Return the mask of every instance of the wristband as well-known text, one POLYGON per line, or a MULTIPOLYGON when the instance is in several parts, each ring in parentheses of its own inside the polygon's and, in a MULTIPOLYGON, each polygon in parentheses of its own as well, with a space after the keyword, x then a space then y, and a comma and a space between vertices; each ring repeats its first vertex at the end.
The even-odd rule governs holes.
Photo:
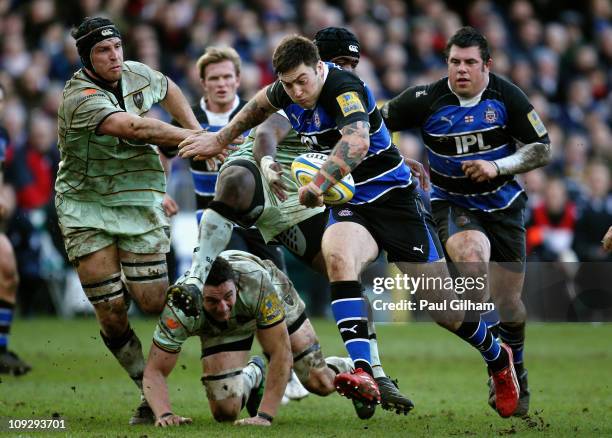
POLYGON ((270 415, 262 411, 258 411, 256 416, 260 418, 264 419, 271 423, 273 422, 273 417, 270 415))
POLYGON ((166 417, 174 415, 172 412, 167 412, 165 413, 160 415, 159 418, 160 419, 166 418, 166 417))
POLYGON ((488 161, 493 164, 496 169, 497 173, 497 176, 500 176, 501 174, 501 172, 498 164, 494 161, 488 161))

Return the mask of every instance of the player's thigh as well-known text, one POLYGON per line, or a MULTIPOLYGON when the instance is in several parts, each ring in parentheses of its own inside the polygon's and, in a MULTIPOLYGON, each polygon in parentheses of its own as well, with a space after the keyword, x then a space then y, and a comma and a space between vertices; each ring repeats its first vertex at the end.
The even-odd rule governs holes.
POLYGON ((443 244, 447 253, 452 261, 456 263, 489 262, 491 251, 491 246, 486 234, 485 229, 480 222, 477 216, 468 210, 447 202, 439 202, 432 202, 432 211, 439 237, 443 244))
POLYGON ((354 222, 345 221, 334 223, 327 228, 323 236, 322 243, 322 252, 324 257, 329 278, 330 281, 357 281, 361 273, 369 263, 376 259, 379 251, 378 245, 366 227, 358 223, 354 222))
POLYGON ((165 293, 168 286, 168 273, 165 253, 136 253, 120 249, 119 252, 120 261, 126 284, 132 296, 137 302, 142 311, 149 313, 158 313, 162 310, 165 300, 165 293))
POLYGON ((15 295, 19 279, 18 274, 15 256, 11 243, 5 234, 0 233, 0 298, 11 303, 15 303, 15 295))
POLYGON ((260 174, 255 164, 247 160, 241 159, 235 159, 223 166, 219 175, 215 196, 215 201, 223 202, 238 211, 244 211, 249 210, 258 191, 261 191, 260 174))

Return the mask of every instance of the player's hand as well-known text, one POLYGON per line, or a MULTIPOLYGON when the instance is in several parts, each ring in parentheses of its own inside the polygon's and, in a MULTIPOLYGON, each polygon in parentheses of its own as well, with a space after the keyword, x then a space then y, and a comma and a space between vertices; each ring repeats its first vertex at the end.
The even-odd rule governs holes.
POLYGON ((498 171, 496 166, 492 162, 485 160, 467 160, 462 162, 462 169, 466 176, 476 182, 484 182, 492 179, 498 176, 498 171))
POLYGON ((323 198, 323 193, 319 187, 312 182, 311 182, 304 186, 300 187, 298 191, 299 202, 303 205, 312 208, 322 206, 324 205, 323 198))
POLYGON ((192 424, 192 419, 187 417, 183 417, 175 414, 171 414, 161 418, 157 418, 155 424, 156 427, 181 426, 179 425, 192 424))
POLYGON ((167 217, 171 217, 177 214, 179 210, 179 207, 175 200, 166 193, 162 201, 162 206, 167 217))
POLYGON ((183 158, 197 157, 196 160, 205 160, 222 154, 226 151, 238 150, 238 146, 234 143, 228 145, 224 145, 220 142, 217 133, 201 132, 190 136, 183 140, 179 145, 179 150, 178 155, 183 158))
POLYGON ((244 425, 259 426, 271 426, 272 424, 271 422, 261 417, 257 416, 254 417, 241 419, 242 420, 236 420, 233 425, 246 426, 244 425))
POLYGON ((608 230, 603 238, 602 243, 603 249, 608 252, 612 251, 612 225, 608 230))
POLYGON ((285 192, 287 188, 282 179, 283 171, 281 164, 277 162, 270 156, 263 156, 260 162, 260 166, 262 173, 270 188, 280 201, 284 201, 289 198, 285 192))
POLYGON ((429 177, 423 165, 419 162, 415 160, 408 158, 404 157, 404 160, 410 169, 412 174, 417 178, 421 187, 425 191, 430 191, 430 182, 429 177))

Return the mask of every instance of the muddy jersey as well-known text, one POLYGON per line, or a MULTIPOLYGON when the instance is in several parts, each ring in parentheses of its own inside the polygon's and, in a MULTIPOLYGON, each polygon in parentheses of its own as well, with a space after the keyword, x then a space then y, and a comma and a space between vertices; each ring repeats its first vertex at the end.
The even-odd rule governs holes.
POLYGON ((154 202, 161 202, 166 189, 166 178, 155 148, 146 143, 100 134, 97 129, 107 117, 118 112, 127 112, 144 117, 151 107, 165 98, 168 84, 166 76, 141 63, 125 60, 118 90, 112 90, 88 75, 81 69, 66 83, 58 113, 58 129, 61 158, 55 188, 58 195, 81 201, 95 201, 107 206, 147 206, 154 202))
POLYGON ((202 295, 185 297, 180 294, 169 295, 154 333, 153 342, 160 348, 169 352, 179 352, 186 339, 191 336, 200 336, 203 341, 208 338, 229 336, 251 336, 259 328, 270 328, 284 321, 286 313, 299 304, 294 298, 286 299, 287 288, 277 277, 278 271, 271 262, 264 261, 244 251, 222 251, 221 256, 231 264, 234 271, 237 288, 237 296, 228 321, 219 322, 207 315, 203 308, 202 295))
POLYGON ((383 115, 388 127, 393 130, 400 130, 419 127, 427 149, 432 187, 431 201, 448 201, 465 208, 489 212, 509 207, 524 191, 512 175, 504 175, 485 182, 476 182, 466 177, 461 168, 462 162, 466 160, 495 160, 515 154, 519 143, 526 144, 534 142, 549 143, 546 128, 525 95, 517 86, 490 72, 488 85, 480 96, 467 100, 461 99, 451 91, 447 77, 431 84, 409 88, 390 101, 383 115))
POLYGON ((355 182, 356 192, 349 204, 361 204, 373 202, 393 189, 411 185, 410 171, 396 148, 384 123, 371 90, 355 75, 341 69, 333 63, 324 63, 327 74, 319 99, 313 109, 305 109, 293 102, 283 88, 282 83, 278 80, 268 88, 267 95, 270 102, 274 107, 283 109, 294 129, 300 137, 302 142, 318 152, 329 153, 342 137, 341 130, 344 126, 357 121, 369 122, 370 143, 368 151, 364 159, 351 173, 355 182))

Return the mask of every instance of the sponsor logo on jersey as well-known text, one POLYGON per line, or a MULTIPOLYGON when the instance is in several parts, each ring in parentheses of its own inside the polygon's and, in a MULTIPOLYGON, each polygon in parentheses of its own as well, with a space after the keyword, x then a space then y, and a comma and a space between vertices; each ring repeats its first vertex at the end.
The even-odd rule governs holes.
POLYGON ((133 100, 135 105, 141 110, 144 102, 144 97, 142 91, 139 91, 133 95, 133 100))
POLYGON ((344 116, 359 112, 366 112, 356 92, 352 91, 350 92, 344 93, 337 97, 336 99, 344 116))
POLYGON ((423 90, 421 91, 416 91, 415 96, 417 98, 422 97, 420 96, 425 96, 427 95, 427 91, 423 90))
POLYGON ((314 124, 317 129, 321 127, 321 122, 320 117, 318 113, 319 112, 315 110, 314 112, 313 119, 314 124))
POLYGON ((490 106, 488 106, 485 112, 485 121, 489 123, 493 123, 498 120, 497 119, 498 117, 496 112, 494 108, 490 106))
POLYGON ((548 133, 543 123, 534 108, 527 115, 529 121, 540 138, 541 137, 543 136, 548 133))
POLYGON ((337 214, 342 217, 348 217, 353 215, 353 212, 350 210, 345 208, 345 209, 340 210, 337 214))
POLYGON ((261 305, 260 310, 262 321, 266 324, 270 324, 276 322, 280 320, 284 317, 284 313, 277 295, 274 293, 269 293, 264 299, 261 305))
POLYGON ((474 116, 470 115, 466 115, 468 116, 465 116, 464 121, 466 123, 473 123, 474 121, 474 116))
POLYGON ((453 123, 452 120, 454 117, 455 116, 450 116, 450 118, 449 118, 445 116, 441 116, 440 119, 440 121, 443 121, 449 123, 452 127, 453 123))
POLYGON ((89 89, 85 89, 82 94, 86 96, 89 96, 97 93, 99 90, 91 88, 89 89))

